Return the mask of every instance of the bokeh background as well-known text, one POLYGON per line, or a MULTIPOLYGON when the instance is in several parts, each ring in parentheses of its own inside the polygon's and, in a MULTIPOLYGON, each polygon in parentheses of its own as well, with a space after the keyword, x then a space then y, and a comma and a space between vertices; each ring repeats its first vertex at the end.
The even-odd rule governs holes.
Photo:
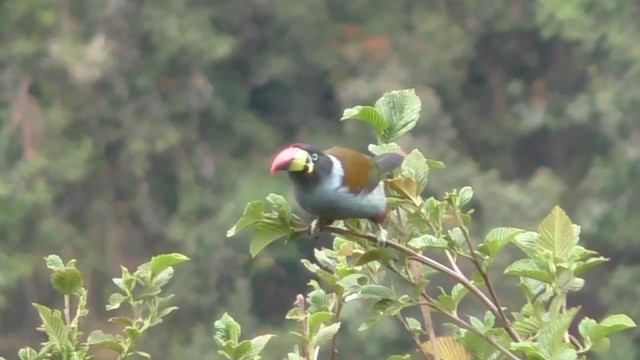
MULTIPOLYGON (((242 323, 246 337, 267 332, 286 334, 295 324, 282 320, 298 292, 304 292, 309 276, 298 261, 311 256, 314 242, 276 243, 254 260, 248 257, 248 236, 227 239, 225 234, 249 200, 264 198, 270 191, 292 196, 286 176, 268 177, 269 157, 286 142, 303 141, 326 147, 340 144, 363 150, 375 137, 362 122, 338 122, 344 108, 372 103, 386 91, 414 87, 423 103, 422 117, 416 129, 400 141, 406 149, 418 148, 429 157, 444 161, 448 169, 432 172, 428 192, 437 196, 452 188, 470 184, 475 190, 475 233, 479 238, 494 225, 533 227, 558 203, 582 226, 582 242, 612 260, 588 276, 586 289, 571 300, 582 305, 581 314, 599 319, 607 313, 625 312, 637 321, 640 317, 640 186, 640 1, 634 0, 394 0, 7 0, 0 2, 0 354, 12 360, 21 345, 37 346, 43 338, 35 329, 39 323, 32 301, 58 307, 61 300, 51 288, 43 257, 51 253, 78 259, 91 295, 87 329, 118 330, 106 322, 105 305, 120 264, 133 268, 159 252, 180 251, 193 259, 179 268, 171 290, 180 309, 162 326, 154 329, 143 345, 157 359, 216 359, 213 322, 226 310, 242 323)), ((369 333, 357 333, 358 317, 368 311, 355 305, 346 311, 340 350, 344 359, 379 359, 412 347, 395 324, 385 323, 369 333)), ((638 330, 615 337, 611 351, 603 359, 635 359, 640 352, 638 330)), ((266 359, 282 358, 291 345, 285 335, 268 345, 266 359)), ((511 287, 499 290, 510 300, 511 287)))

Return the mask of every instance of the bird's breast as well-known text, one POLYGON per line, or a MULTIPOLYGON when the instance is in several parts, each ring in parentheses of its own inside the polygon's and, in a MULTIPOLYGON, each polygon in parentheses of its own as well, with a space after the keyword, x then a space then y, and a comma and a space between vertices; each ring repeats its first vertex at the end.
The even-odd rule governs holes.
POLYGON ((350 192, 348 187, 342 186, 332 188, 321 183, 313 189, 305 191, 301 189, 296 189, 295 194, 297 201, 303 209, 312 214, 324 219, 368 218, 374 218, 385 212, 386 208, 386 199, 382 182, 371 192, 362 192, 354 195, 350 192))

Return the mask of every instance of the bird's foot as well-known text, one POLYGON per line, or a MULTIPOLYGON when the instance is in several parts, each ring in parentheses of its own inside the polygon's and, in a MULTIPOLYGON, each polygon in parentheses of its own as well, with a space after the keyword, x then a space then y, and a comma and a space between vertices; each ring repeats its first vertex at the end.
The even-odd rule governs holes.
POLYGON ((319 219, 314 219, 310 224, 309 229, 309 235, 317 239, 319 236, 319 232, 320 224, 319 219))
POLYGON ((376 245, 379 247, 386 247, 388 242, 388 234, 386 230, 380 225, 378 225, 378 231, 376 235, 376 245))

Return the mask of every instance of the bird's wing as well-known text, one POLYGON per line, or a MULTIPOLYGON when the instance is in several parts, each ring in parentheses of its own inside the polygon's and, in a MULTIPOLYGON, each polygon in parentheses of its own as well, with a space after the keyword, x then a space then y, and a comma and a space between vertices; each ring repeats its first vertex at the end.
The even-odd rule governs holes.
POLYGON ((325 154, 333 156, 341 161, 344 173, 342 181, 343 185, 348 187, 351 193, 356 194, 360 193, 364 191, 369 192, 376 188, 380 180, 379 177, 376 181, 377 173, 377 167, 371 157, 351 149, 340 147, 334 147, 325 151, 325 154))
POLYGON ((400 166, 404 160, 404 155, 397 153, 384 153, 386 154, 381 154, 374 157, 373 160, 381 171, 383 175, 390 172, 394 170, 400 166))

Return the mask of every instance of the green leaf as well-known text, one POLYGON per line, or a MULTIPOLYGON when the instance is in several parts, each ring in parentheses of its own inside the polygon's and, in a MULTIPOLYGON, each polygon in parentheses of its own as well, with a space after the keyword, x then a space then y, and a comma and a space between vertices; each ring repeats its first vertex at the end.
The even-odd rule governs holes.
POLYGON ((329 295, 325 291, 321 289, 315 289, 308 294, 307 299, 310 306, 308 311, 312 312, 325 311, 329 309, 330 299, 329 295))
POLYGON ((484 255, 490 256, 492 257, 498 254, 506 244, 510 242, 518 235, 524 232, 524 230, 516 228, 508 227, 500 227, 491 230, 486 236, 484 242, 479 245, 479 251, 484 255))
POLYGON ((58 270, 54 271, 51 277, 51 282, 54 288, 63 294, 68 295, 77 294, 81 289, 83 285, 83 278, 82 274, 78 269, 74 268, 65 268, 58 270))
POLYGON ((283 196, 275 193, 270 193, 265 199, 271 204, 281 220, 284 224, 288 224, 291 222, 292 214, 291 206, 283 196))
POLYGON ((403 173, 404 173, 413 179, 416 185, 416 194, 418 195, 422 193, 427 184, 428 180, 428 174, 429 168, 426 159, 422 153, 418 150, 414 148, 405 158, 401 166, 403 173))
POLYGON ((342 116, 341 121, 352 119, 365 121, 368 124, 375 130, 377 134, 382 134, 382 132, 388 128, 389 122, 379 110, 374 107, 370 106, 356 106, 356 107, 345 109, 342 116))
POLYGON ((378 155, 386 153, 392 153, 401 152, 402 148, 396 143, 391 143, 384 143, 379 145, 377 144, 370 144, 368 147, 369 152, 370 152, 375 155, 378 155))
POLYGON ((48 268, 54 271, 60 270, 65 268, 65 266, 63 262, 59 256, 54 254, 45 257, 46 263, 47 268, 48 268))
POLYGON ((473 190, 470 186, 466 186, 459 190, 457 200, 457 204, 458 208, 462 208, 465 205, 472 199, 473 195, 473 190))
POLYGON ((94 330, 89 336, 87 340, 87 345, 96 345, 104 347, 120 353, 124 352, 124 343, 115 336, 111 334, 106 334, 101 330, 94 330))
POLYGON ((326 323, 333 318, 333 313, 329 311, 319 311, 309 315, 308 325, 310 333, 316 333, 322 324, 326 323))
POLYGON ((364 285, 360 288, 360 298, 373 299, 386 299, 392 297, 392 291, 388 287, 380 285, 374 284, 364 285))
POLYGON ((430 234, 426 234, 412 239, 406 244, 410 247, 416 250, 423 250, 429 248, 440 248, 445 249, 449 247, 447 241, 441 238, 438 238, 430 234))
POLYGON ((250 340, 251 347, 249 352, 245 356, 246 360, 251 360, 256 359, 263 350, 266 345, 275 335, 271 334, 262 335, 255 337, 250 340))
POLYGON ((627 329, 636 327, 635 322, 631 318, 624 314, 616 314, 608 316, 599 323, 591 328, 589 335, 589 339, 594 343, 598 341, 603 338, 608 337, 616 333, 627 329))
POLYGON ((361 255, 356 262, 356 266, 361 266, 369 263, 374 261, 387 262, 390 258, 388 251, 381 249, 376 248, 376 249, 368 251, 361 255))
POLYGON ((564 343, 564 336, 568 330, 570 325, 578 311, 578 308, 572 308, 561 314, 557 314, 549 319, 545 323, 540 329, 538 340, 538 349, 544 354, 546 358, 559 359, 564 355, 565 347, 568 345, 564 343))
POLYGON ((553 282, 554 278, 553 274, 550 273, 548 269, 543 268, 540 264, 535 261, 531 259, 521 259, 516 261, 507 267, 503 272, 508 275, 520 276, 530 278, 544 282, 550 284, 553 282))
POLYGON ((19 350, 18 354, 20 359, 23 360, 33 360, 38 359, 38 353, 32 348, 28 347, 24 347, 19 350))
POLYGON ((108 311, 112 310, 117 309, 121 306, 122 303, 128 299, 129 298, 120 293, 114 293, 110 295, 109 299, 109 303, 106 307, 107 312, 108 311))
POLYGON ((156 275, 160 273, 171 266, 190 260, 188 257, 179 253, 170 253, 168 254, 163 254, 152 257, 150 263, 152 274, 156 275))
POLYGON ((406 89, 387 92, 376 102, 375 107, 390 124, 383 133, 383 137, 387 142, 391 142, 404 134, 413 128, 419 119, 421 107, 421 101, 415 93, 415 89, 406 89))
POLYGON ((339 322, 326 326, 322 325, 315 337, 315 344, 318 346, 331 340, 334 336, 340 329, 340 322, 339 322))
POLYGON ((225 312, 220 319, 215 322, 214 325, 216 330, 215 339, 223 343, 230 342, 234 345, 238 344, 239 339, 241 332, 241 328, 239 324, 229 315, 225 312))
POLYGON ((31 304, 35 307, 42 321, 42 325, 39 329, 47 334, 51 342, 53 342, 59 348, 69 345, 68 333, 68 329, 63 321, 61 312, 58 310, 53 310, 45 306, 35 303, 31 304))
POLYGON ((572 222, 565 212, 557 205, 546 218, 541 223, 538 229, 540 235, 539 244, 545 249, 551 250, 554 255, 558 259, 567 259, 572 250, 577 243, 578 239, 574 230, 572 222))
POLYGON ((264 210, 264 203, 261 201, 255 201, 248 203, 242 215, 235 225, 227 231, 227 237, 231 237, 235 235, 247 227, 252 225, 262 219, 264 210))
POLYGON ((588 317, 584 317, 580 322, 578 326, 578 330, 580 334, 584 339, 588 339, 590 335, 593 328, 597 323, 595 320, 588 317))
POLYGON ((267 221, 260 221, 256 223, 255 230, 250 245, 250 253, 252 257, 254 257, 267 246, 276 240, 289 234, 290 230, 287 225, 275 223, 267 221))
POLYGON ((414 318, 412 317, 406 317, 405 319, 407 324, 409 328, 412 332, 416 334, 420 334, 424 332, 424 331, 420 322, 414 318))

